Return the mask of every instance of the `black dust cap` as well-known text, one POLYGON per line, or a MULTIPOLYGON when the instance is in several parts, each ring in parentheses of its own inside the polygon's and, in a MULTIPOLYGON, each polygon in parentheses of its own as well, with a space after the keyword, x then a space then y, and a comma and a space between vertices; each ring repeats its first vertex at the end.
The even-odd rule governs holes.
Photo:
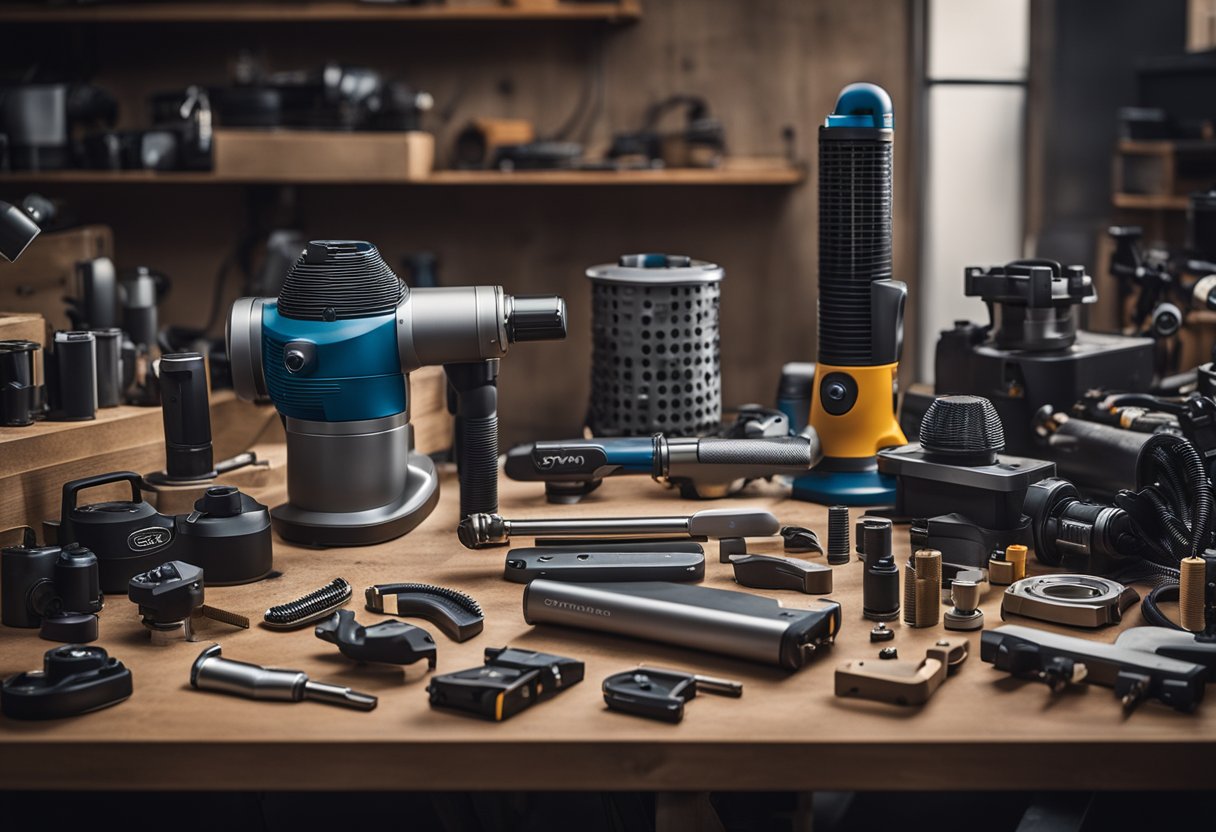
POLYGON ((405 286, 384 260, 376 247, 370 243, 361 241, 312 241, 306 247, 285 278, 278 300, 278 312, 286 318, 305 320, 333 320, 369 317, 392 313, 404 296, 405 286))
POLYGON ((1004 449, 1005 443, 1002 424, 993 404, 986 398, 970 395, 946 395, 934 399, 921 421, 919 440, 927 458, 944 463, 968 466, 981 466, 995 463, 999 452, 1004 449))

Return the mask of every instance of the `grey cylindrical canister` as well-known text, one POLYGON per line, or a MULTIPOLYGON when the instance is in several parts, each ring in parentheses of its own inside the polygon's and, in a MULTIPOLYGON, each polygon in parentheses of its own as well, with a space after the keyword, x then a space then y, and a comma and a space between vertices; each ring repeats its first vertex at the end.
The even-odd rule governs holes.
POLYGON ((345 422, 321 422, 287 419, 286 431, 288 456, 291 461, 287 471, 289 502, 297 508, 309 511, 336 513, 364 511, 381 507, 400 500, 406 489, 409 464, 410 428, 404 413, 377 419, 345 422))
POLYGON ((622 256, 617 264, 597 265, 585 272, 592 282, 593 351, 588 425, 595 436, 636 436, 660 432, 670 436, 696 436, 718 430, 721 420, 720 331, 720 292, 724 271, 715 264, 678 255, 644 254, 622 256))
POLYGON ((118 407, 121 403, 123 388, 122 381, 123 377, 121 351, 122 332, 119 328, 92 329, 95 340, 96 358, 96 375, 98 408, 118 407))

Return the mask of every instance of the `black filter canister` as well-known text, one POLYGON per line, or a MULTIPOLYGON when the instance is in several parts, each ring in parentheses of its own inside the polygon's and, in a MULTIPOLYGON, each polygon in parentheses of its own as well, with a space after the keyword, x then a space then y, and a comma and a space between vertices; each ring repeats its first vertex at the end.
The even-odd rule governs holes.
POLYGON ((679 256, 639 254, 622 256, 617 264, 596 265, 585 272, 592 282, 593 351, 588 425, 595 436, 642 436, 660 432, 670 436, 695 436, 717 431, 721 422, 720 332, 720 293, 724 270, 715 264, 679 256))
POLYGON ((171 481, 190 481, 215 478, 207 383, 207 367, 202 355, 198 353, 176 353, 163 356, 159 363, 159 371, 166 450, 166 480, 171 481))
POLYGON ((98 400, 96 374, 96 340, 92 332, 82 331, 58 331, 54 337, 53 361, 48 364, 48 368, 53 368, 53 379, 48 380, 51 418, 64 421, 86 420, 95 418, 98 400))
POLYGON ((123 389, 122 344, 123 331, 117 328, 92 329, 96 345, 96 376, 98 407, 103 408, 115 407, 121 404, 123 389))
POLYGON ((40 385, 36 383, 35 364, 36 352, 41 348, 37 342, 24 340, 0 340, 0 426, 26 426, 32 424, 40 409, 43 395, 40 385))

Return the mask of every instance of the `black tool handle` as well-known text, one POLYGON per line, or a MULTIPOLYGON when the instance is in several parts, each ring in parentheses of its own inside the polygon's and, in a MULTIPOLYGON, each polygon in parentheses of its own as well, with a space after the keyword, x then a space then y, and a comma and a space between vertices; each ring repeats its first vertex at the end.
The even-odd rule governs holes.
MULTIPOLYGON (((77 496, 81 491, 91 488, 118 482, 129 482, 131 487, 131 501, 136 503, 143 502, 140 487, 142 479, 139 474, 128 471, 120 471, 71 481, 63 485, 61 509, 61 529, 68 529, 70 524, 69 514, 77 507, 77 496)), ((67 537, 62 537, 61 543, 72 541, 67 537)))
POLYGON ((477 513, 496 513, 498 506, 497 479, 498 475, 497 358, 484 361, 444 365, 450 387, 455 394, 455 441, 456 461, 460 485, 460 512, 462 518, 477 513))

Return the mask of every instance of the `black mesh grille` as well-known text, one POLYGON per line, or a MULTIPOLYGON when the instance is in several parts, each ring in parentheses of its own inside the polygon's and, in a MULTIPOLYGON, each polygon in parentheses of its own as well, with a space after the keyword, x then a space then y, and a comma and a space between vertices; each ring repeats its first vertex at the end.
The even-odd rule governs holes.
POLYGON ((1003 427, 995 408, 989 400, 982 397, 966 395, 940 396, 932 402, 922 419, 920 427, 920 443, 926 450, 947 453, 958 453, 995 452, 1004 449, 1003 427))
POLYGON ((697 436, 718 430, 721 420, 720 336, 719 323, 720 283, 714 282, 684 285, 657 284, 653 286, 597 281, 593 285, 593 345, 589 426, 595 436, 644 436, 659 432, 674 436, 697 436))
POLYGON ((391 313, 403 298, 404 286, 371 243, 357 241, 315 241, 310 243, 293 266, 284 281, 278 300, 278 312, 286 318, 309 320, 329 320, 359 318, 391 313))
POLYGON ((870 282, 892 277, 892 142, 879 139, 825 139, 822 130, 819 145, 819 362, 835 366, 869 366, 872 362, 871 302, 870 282))

